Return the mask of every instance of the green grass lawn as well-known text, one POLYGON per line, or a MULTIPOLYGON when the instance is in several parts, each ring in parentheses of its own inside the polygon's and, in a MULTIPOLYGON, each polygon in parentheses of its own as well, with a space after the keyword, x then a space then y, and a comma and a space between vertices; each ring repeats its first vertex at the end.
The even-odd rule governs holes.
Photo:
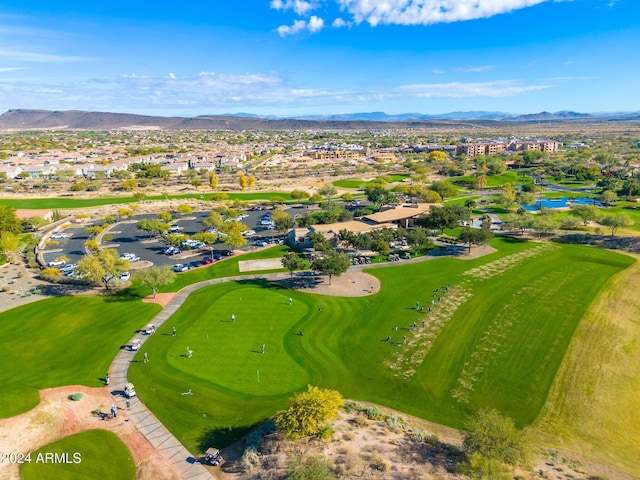
MULTIPOLYGON (((3 204, 19 209, 58 209, 85 208, 105 205, 118 204, 136 203, 140 200, 132 196, 121 197, 73 198, 44 198, 12 199, 11 198, 3 199, 3 204)), ((232 200, 251 201, 255 201, 259 200, 268 201, 275 199, 279 201, 292 201, 290 192, 220 192, 227 195, 227 199, 232 200)), ((145 200, 197 199, 207 200, 211 200, 215 193, 207 193, 199 194, 172 195, 163 196, 161 195, 145 197, 145 200)))
MULTIPOLYGON (((346 179, 342 180, 339 180, 332 182, 333 185, 340 188, 348 188, 357 189, 364 188, 367 184, 372 183, 376 181, 375 179, 371 180, 355 179, 346 179)), ((389 177, 389 183, 400 182, 409 177, 409 175, 403 174, 393 174, 384 177, 389 177)))
POLYGON ((91 430, 69 436, 31 452, 30 463, 25 463, 21 468, 20 475, 23 480, 84 480, 89 479, 112 480, 125 480, 134 478, 136 470, 131 453, 123 442, 114 434, 108 431, 100 430, 91 430), (46 462, 47 454, 67 454, 56 462, 52 457, 46 462))
MULTIPOLYGON (((492 188, 499 187, 508 182, 514 185, 520 185, 530 183, 533 181, 531 177, 527 176, 522 176, 514 171, 508 171, 500 175, 486 175, 486 188, 492 188)), ((455 184, 475 184, 476 180, 474 176, 470 175, 448 179, 449 181, 455 184)))
MULTIPOLYGON (((214 279, 240 275, 252 275, 258 273, 253 271, 240 273, 239 269, 238 262, 242 261, 272 258, 281 258, 292 249, 283 245, 279 245, 259 251, 231 257, 215 263, 205 268, 201 268, 178 274, 175 281, 160 288, 158 292, 176 292, 189 285, 203 281, 214 279)), ((141 286, 137 286, 140 295, 145 296, 151 293, 151 289, 146 289, 141 286)), ((269 273, 274 272, 287 271, 283 268, 269 271, 269 273)), ((259 273, 267 273, 267 271, 262 271, 259 273)))
POLYGON ((145 346, 152 362, 134 362, 129 373, 141 397, 168 428, 192 451, 201 451, 211 445, 224 446, 241 436, 247 429, 281 409, 292 392, 305 389, 308 383, 339 390, 345 397, 378 403, 449 426, 462 427, 467 415, 486 405, 494 406, 523 426, 533 421, 540 410, 575 329, 589 304, 609 277, 634 262, 632 258, 608 251, 578 246, 541 244, 495 239, 498 252, 472 261, 446 258, 428 262, 371 270, 382 282, 381 293, 359 298, 331 297, 279 289, 265 282, 250 280, 207 287, 194 294, 145 346), (414 310, 416 300, 425 305, 432 299, 433 289, 451 283, 452 289, 431 315, 414 310), (174 324, 180 334, 175 338, 168 333, 174 324), (194 351, 193 359, 186 358, 187 346, 194 351), (191 388, 193 396, 179 395, 191 388), (236 323, 230 323, 232 313, 236 315, 236 323), (401 343, 406 334, 408 345, 401 343))
POLYGON ((9 310, 0 314, 0 349, 3 365, 0 371, 0 389, 3 393, 3 400, 0 404, 0 419, 13 416, 36 406, 39 402, 38 389, 77 384, 95 387, 104 385, 101 380, 121 346, 129 340, 137 329, 143 326, 160 310, 159 306, 129 300, 126 296, 108 297, 85 297, 79 296, 47 299, 9 310))

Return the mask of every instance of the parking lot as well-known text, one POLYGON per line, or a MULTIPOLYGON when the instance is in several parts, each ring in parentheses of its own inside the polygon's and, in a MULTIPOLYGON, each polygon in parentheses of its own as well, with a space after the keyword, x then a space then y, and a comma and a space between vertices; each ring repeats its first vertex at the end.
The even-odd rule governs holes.
MULTIPOLYGON (((180 253, 172 255, 166 255, 161 252, 167 247, 166 242, 158 235, 151 235, 138 229, 136 225, 139 220, 156 218, 157 214, 141 214, 115 224, 109 228, 102 243, 103 247, 109 247, 116 248, 120 255, 129 254, 139 259, 140 265, 170 265, 195 261, 200 261, 211 254, 211 247, 206 247, 202 249, 186 250, 182 248, 180 253)), ((69 263, 76 264, 84 255, 84 244, 88 239, 88 235, 84 230, 87 225, 77 227, 73 226, 64 230, 65 237, 54 239, 60 244, 48 246, 43 253, 45 263, 53 262, 58 256, 65 256, 69 258, 69 263)), ((236 250, 249 251, 257 249, 261 243, 268 245, 272 239, 277 240, 282 237, 274 230, 269 230, 266 226, 261 224, 261 218, 267 211, 245 211, 246 218, 239 220, 256 233, 246 237, 247 244, 236 250)), ((207 229, 201 222, 210 215, 210 211, 201 211, 174 220, 172 224, 180 227, 180 232, 189 236, 207 229)), ((232 249, 221 240, 213 246, 214 253, 221 253, 223 256, 232 249)), ((288 209, 288 213, 292 215, 296 212, 288 209)))

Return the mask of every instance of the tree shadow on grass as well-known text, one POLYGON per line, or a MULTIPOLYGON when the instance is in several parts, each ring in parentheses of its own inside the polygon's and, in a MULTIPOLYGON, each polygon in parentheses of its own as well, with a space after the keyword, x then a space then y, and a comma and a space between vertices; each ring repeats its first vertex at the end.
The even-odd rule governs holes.
POLYGON ((198 452, 205 452, 208 448, 212 447, 221 449, 230 445, 236 442, 246 435, 254 426, 234 427, 228 426, 230 427, 216 427, 207 429, 203 431, 197 440, 198 452))
POLYGON ((110 294, 106 294, 104 298, 106 302, 112 303, 113 302, 131 302, 140 300, 144 298, 138 290, 131 288, 126 288, 121 290, 115 291, 110 294))

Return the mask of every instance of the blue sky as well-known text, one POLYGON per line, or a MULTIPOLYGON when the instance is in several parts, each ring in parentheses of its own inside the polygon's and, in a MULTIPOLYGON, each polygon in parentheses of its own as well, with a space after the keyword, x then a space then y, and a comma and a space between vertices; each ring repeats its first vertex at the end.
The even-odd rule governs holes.
POLYGON ((545 111, 611 112, 640 110, 640 27, 640 1, 634 0, 193 0, 189 2, 134 0, 89 1, 7 0, 0 7, 0 112, 12 108, 72 109, 183 116, 244 112, 265 115, 290 116, 379 111, 393 114, 410 112, 433 113, 480 110, 526 113, 545 111))

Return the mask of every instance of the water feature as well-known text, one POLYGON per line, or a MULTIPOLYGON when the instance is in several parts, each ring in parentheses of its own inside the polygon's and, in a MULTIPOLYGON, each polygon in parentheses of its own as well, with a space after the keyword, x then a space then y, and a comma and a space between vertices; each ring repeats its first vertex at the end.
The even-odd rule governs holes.
POLYGON ((536 203, 532 205, 523 205, 523 208, 528 211, 536 211, 541 209, 539 208, 551 209, 568 208, 572 205, 594 205, 600 207, 604 206, 599 201, 593 198, 585 197, 562 197, 558 198, 542 198, 536 199, 536 203))

